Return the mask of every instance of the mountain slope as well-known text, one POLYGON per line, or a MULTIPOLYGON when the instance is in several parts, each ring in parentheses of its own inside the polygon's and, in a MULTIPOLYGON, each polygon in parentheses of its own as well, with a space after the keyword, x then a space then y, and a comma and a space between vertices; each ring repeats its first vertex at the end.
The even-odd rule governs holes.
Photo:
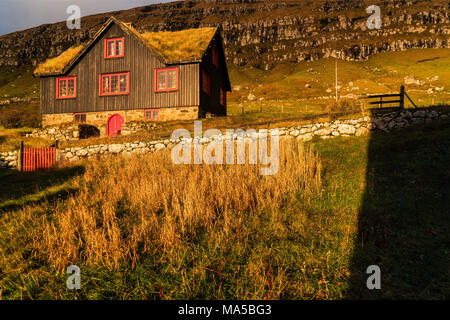
POLYGON ((0 66, 17 66, 30 63, 35 65, 49 57, 54 57, 72 45, 86 42, 110 16, 114 15, 124 21, 130 22, 140 31, 178 30, 195 27, 222 26, 228 59, 232 63, 238 65, 250 65, 270 70, 276 63, 285 62, 313 61, 325 57, 335 56, 347 60, 363 60, 379 52, 404 50, 410 48, 449 48, 450 4, 444 0, 417 0, 413 1, 399 0, 365 0, 269 1, 247 0, 217 0, 197 1, 190 0, 153 5, 126 10, 94 15, 82 18, 82 30, 68 30, 65 22, 45 25, 0 37, 0 66), (380 30, 367 30, 366 21, 369 16, 365 11, 368 5, 378 4, 381 9, 382 26, 380 30))

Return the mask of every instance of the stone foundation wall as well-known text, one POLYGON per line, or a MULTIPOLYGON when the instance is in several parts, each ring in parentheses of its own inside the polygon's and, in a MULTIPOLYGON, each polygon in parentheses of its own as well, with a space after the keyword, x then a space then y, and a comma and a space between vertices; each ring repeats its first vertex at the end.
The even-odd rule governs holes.
MULTIPOLYGON (((63 124, 64 125, 53 127, 48 127, 41 129, 35 129, 31 134, 27 134, 26 137, 44 138, 52 140, 65 141, 77 140, 83 137, 80 133, 83 129, 83 125, 71 124, 73 125, 63 124)), ((156 129, 160 127, 157 123, 153 122, 145 121, 134 121, 130 122, 127 122, 123 124, 121 135, 128 135, 144 130, 148 131, 156 129)))
POLYGON ((65 124, 65 125, 54 127, 48 127, 41 129, 34 129, 31 134, 27 134, 26 137, 40 138, 44 138, 46 139, 62 141, 77 140, 79 136, 79 129, 77 124, 69 125, 65 124))
MULTIPOLYGON (((107 122, 110 116, 115 114, 119 114, 124 118, 124 122, 122 130, 122 135, 128 135, 143 130, 152 130, 158 127, 157 122, 149 121, 145 121, 145 109, 138 110, 128 110, 100 112, 90 112, 86 113, 86 125, 90 125, 95 127, 100 130, 100 136, 107 136, 107 122)), ((70 113, 64 114, 42 114, 42 123, 43 129, 36 129, 27 137, 38 137, 61 141, 72 140, 77 140, 80 136, 80 130, 79 125, 73 122, 74 118, 74 114, 70 113)), ((193 107, 159 108, 159 121, 184 120, 196 120, 199 116, 199 108, 195 106, 193 107)))
POLYGON ((13 151, 9 152, 0 152, 0 168, 17 168, 18 160, 18 151, 13 151))
MULTIPOLYGON (((120 114, 124 119, 125 123, 136 121, 145 121, 145 109, 138 109, 136 110, 119 110, 113 111, 91 112, 86 112, 86 124, 96 126, 100 131, 101 136, 106 136, 107 124, 109 117, 115 114, 120 114)), ((199 118, 199 106, 193 106, 191 107, 185 107, 163 108, 159 109, 159 121, 186 120, 194 120, 199 118)), ((74 113, 66 113, 62 114, 42 114, 42 124, 43 128, 60 126, 66 124, 72 124, 74 120, 74 113)))

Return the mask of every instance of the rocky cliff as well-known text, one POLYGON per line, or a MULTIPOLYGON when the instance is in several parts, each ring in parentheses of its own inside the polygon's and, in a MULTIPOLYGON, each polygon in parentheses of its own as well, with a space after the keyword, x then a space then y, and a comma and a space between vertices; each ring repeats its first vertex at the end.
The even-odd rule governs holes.
POLYGON ((111 15, 132 23, 134 27, 141 31, 178 30, 193 27, 218 26, 222 27, 229 62, 238 65, 248 64, 269 70, 275 63, 286 61, 294 62, 316 60, 324 57, 337 56, 342 59, 351 60, 363 60, 378 52, 404 50, 410 48, 448 48, 450 31, 450 3, 445 0, 320 0, 280 1, 242 0, 188 0, 148 6, 84 17, 81 30, 68 30, 65 22, 45 25, 0 37, 0 66, 18 66, 24 64, 36 64, 50 57, 56 56, 72 45, 86 42, 111 15), (370 5, 378 5, 381 9, 382 26, 379 30, 368 30, 365 24, 370 14, 366 13, 366 8, 370 5))

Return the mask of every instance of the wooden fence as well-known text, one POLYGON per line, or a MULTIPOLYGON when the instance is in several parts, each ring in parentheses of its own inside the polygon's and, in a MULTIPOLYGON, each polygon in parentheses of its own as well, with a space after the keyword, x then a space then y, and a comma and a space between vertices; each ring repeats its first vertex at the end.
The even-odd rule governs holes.
POLYGON ((19 157, 19 170, 25 172, 32 172, 40 170, 45 170, 50 168, 56 164, 56 146, 35 148, 24 147, 22 141, 21 145, 19 157))
POLYGON ((363 98, 364 99, 379 99, 379 101, 373 101, 368 103, 371 105, 379 105, 379 108, 383 108, 384 105, 388 105, 390 106, 393 104, 398 104, 398 108, 399 108, 403 109, 405 104, 405 95, 413 105, 416 109, 417 107, 410 97, 409 97, 405 91, 405 87, 401 85, 400 89, 400 93, 398 94, 373 95, 368 96, 363 98), (388 98, 399 98, 395 100, 385 100, 388 98))

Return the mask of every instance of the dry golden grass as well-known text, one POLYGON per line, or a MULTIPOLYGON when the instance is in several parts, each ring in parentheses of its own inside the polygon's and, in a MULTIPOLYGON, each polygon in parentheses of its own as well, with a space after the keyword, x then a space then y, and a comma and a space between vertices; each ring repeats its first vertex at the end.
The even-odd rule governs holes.
MULTIPOLYGON (((320 193, 321 182, 319 157, 312 150, 297 142, 287 142, 281 145, 279 174, 272 176, 260 176, 259 166, 249 165, 173 165, 168 151, 148 155, 113 158, 101 161, 93 161, 88 164, 83 178, 75 182, 80 191, 55 207, 45 209, 52 211, 34 221, 34 247, 40 259, 44 259, 59 271, 75 262, 93 266, 98 265, 113 270, 130 261, 134 266, 142 257, 158 254, 174 262, 183 251, 183 247, 199 234, 207 234, 209 243, 216 248, 221 248, 237 233, 244 246, 251 235, 242 222, 253 215, 257 217, 264 210, 273 211, 274 228, 277 228, 280 212, 279 207, 296 196, 320 193)), ((25 207, 23 213, 34 209, 25 207)))
POLYGON ((186 60, 190 60, 201 59, 203 54, 211 41, 217 29, 218 28, 200 28, 196 29, 189 29, 172 32, 148 32, 139 35, 147 44, 153 48, 167 60, 167 61, 174 62, 186 60))
POLYGON ((26 147, 30 146, 37 147, 46 147, 54 143, 50 140, 42 138, 38 138, 24 137, 23 132, 28 132, 32 130, 31 128, 11 129, 5 129, 0 126, 0 152, 15 151, 19 149, 22 141, 24 141, 26 147))
POLYGON ((37 67, 34 72, 35 75, 41 75, 45 74, 52 73, 62 72, 65 66, 82 50, 84 46, 80 45, 75 47, 70 48, 58 56, 54 58, 49 59, 37 67))

